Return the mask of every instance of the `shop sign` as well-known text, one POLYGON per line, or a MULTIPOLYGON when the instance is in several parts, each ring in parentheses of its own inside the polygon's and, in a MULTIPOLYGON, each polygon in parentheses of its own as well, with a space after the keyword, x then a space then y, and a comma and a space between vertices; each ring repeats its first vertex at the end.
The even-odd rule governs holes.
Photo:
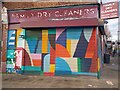
POLYGON ((101 5, 101 19, 110 19, 118 17, 118 10, 119 12, 118 7, 118 2, 109 2, 111 3, 106 3, 101 5))
POLYGON ((26 21, 38 21, 40 20, 45 21, 43 20, 52 21, 67 20, 73 20, 87 18, 98 18, 98 6, 94 5, 96 6, 76 6, 68 7, 56 8, 40 9, 25 10, 11 11, 8 12, 9 16, 9 23, 18 23, 26 21))

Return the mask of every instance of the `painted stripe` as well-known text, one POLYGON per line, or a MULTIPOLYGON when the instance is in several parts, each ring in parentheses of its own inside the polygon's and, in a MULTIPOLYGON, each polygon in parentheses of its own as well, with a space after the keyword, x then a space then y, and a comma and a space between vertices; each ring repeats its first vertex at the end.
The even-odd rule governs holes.
POLYGON ((47 48, 48 50, 48 30, 42 30, 42 53, 47 53, 48 52, 47 48))
POLYGON ((11 37, 15 37, 17 35, 13 34, 12 33, 11 37))
POLYGON ((50 64, 50 72, 55 72, 55 64, 50 64))
POLYGON ((67 46, 66 46, 68 51, 71 57, 71 40, 67 40, 66 43, 67 41, 67 46))
POLYGON ((81 72, 81 59, 79 58, 77 59, 78 67, 78 72, 81 72))
POLYGON ((14 45, 16 43, 14 42, 9 42, 9 45, 14 45))
POLYGON ((15 32, 14 30, 12 34, 15 34, 15 32))
POLYGON ((15 42, 15 40, 9 40, 9 42, 15 42))
POLYGON ((98 57, 97 61, 98 59, 98 72, 100 69, 100 59, 98 57))
POLYGON ((15 40, 15 37, 10 37, 10 40, 15 40))
POLYGON ((26 71, 41 71, 41 67, 39 66, 40 67, 36 66, 23 66, 22 65, 21 70, 26 71))
POLYGON ((79 75, 77 74, 82 75, 88 75, 93 76, 97 76, 97 73, 91 73, 87 72, 89 73, 85 72, 72 72, 72 74, 74 74, 79 75))

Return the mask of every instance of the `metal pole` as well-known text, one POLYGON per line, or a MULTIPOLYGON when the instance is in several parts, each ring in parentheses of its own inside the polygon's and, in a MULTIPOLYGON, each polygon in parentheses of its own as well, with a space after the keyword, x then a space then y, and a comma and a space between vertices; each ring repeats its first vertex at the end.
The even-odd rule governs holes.
MULTIPOLYGON (((118 62, 118 71, 120 70, 119 68, 120 68, 119 64, 120 66, 120 59, 119 61, 120 53, 120 1, 118 1, 118 16, 119 14, 118 23, 118 60, 117 58, 118 62)), ((118 74, 119 76, 120 72, 118 72, 118 74)))

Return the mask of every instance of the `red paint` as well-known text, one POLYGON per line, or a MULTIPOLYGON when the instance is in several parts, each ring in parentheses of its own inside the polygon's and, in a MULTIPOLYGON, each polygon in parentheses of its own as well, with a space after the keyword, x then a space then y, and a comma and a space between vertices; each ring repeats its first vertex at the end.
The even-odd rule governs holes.
POLYGON ((54 76, 54 72, 44 72, 44 76, 54 76))
POLYGON ((98 52, 97 47, 97 36, 96 31, 97 33, 96 28, 94 28, 93 31, 91 39, 92 40, 91 43, 93 41, 94 44, 91 45, 94 45, 93 49, 94 47, 93 52, 92 61, 90 69, 90 72, 97 73, 98 71, 98 64, 97 57, 98 53, 97 50, 98 52))
POLYGON ((23 60, 22 61, 22 66, 31 66, 30 56, 29 55, 27 51, 23 48, 24 56, 23 60))
POLYGON ((50 49, 50 64, 55 64, 55 59, 56 55, 55 51, 51 46, 50 49))
POLYGON ((118 8, 118 2, 109 2, 111 3, 102 4, 101 7, 101 19, 105 19, 118 17, 118 13, 119 9, 118 8))
POLYGON ((92 19, 86 19, 72 20, 68 21, 70 20, 60 21, 48 21, 42 20, 38 21, 26 22, 21 22, 20 27, 25 28, 31 28, 35 27, 33 28, 38 27, 63 27, 76 26, 98 26, 99 24, 98 23, 98 19, 94 18, 90 18, 92 19))
MULTIPOLYGON (((92 58, 94 54, 95 46, 94 42, 95 44, 95 36, 94 35, 96 34, 94 30, 93 29, 92 34, 89 42, 86 53, 85 58, 92 58)), ((97 53, 96 52, 96 54, 97 54, 97 53)))

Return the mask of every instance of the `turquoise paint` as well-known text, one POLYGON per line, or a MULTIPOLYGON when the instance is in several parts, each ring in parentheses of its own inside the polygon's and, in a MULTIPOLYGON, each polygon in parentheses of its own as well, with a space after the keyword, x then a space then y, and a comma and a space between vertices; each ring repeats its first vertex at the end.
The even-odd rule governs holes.
POLYGON ((7 58, 9 58, 13 59, 14 57, 14 50, 7 50, 7 58))
POLYGON ((49 28, 48 30, 48 34, 56 34, 56 28, 49 28))
POLYGON ((72 72, 72 74, 81 75, 88 75, 93 76, 97 76, 97 73, 84 72, 72 72))
POLYGON ((21 70, 26 71, 41 71, 41 67, 39 66, 40 67, 36 66, 23 66, 22 65, 21 70))

